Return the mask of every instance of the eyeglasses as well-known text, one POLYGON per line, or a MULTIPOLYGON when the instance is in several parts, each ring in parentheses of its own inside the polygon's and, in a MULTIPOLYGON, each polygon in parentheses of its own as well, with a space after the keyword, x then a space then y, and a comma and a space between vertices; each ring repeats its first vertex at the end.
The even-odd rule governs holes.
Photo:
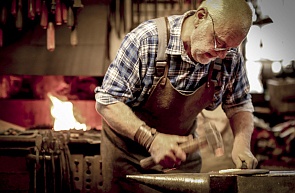
POLYGON ((214 21, 210 13, 208 13, 209 17, 211 18, 213 30, 213 34, 214 46, 214 51, 219 52, 224 51, 231 52, 235 52, 237 51, 230 49, 232 48, 218 48, 217 45, 217 40, 216 36, 217 37, 214 26, 214 21))

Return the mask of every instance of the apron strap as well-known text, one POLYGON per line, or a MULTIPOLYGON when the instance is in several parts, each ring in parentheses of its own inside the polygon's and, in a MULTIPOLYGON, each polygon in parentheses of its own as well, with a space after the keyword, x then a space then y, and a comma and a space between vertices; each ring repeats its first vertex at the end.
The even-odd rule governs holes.
POLYGON ((170 33, 168 18, 166 17, 162 17, 154 19, 155 22, 158 30, 158 48, 156 62, 162 62, 166 61, 167 57, 165 52, 168 44, 170 33))
POLYGON ((214 61, 211 61, 209 68, 208 77, 207 78, 206 87, 210 87, 210 83, 212 79, 212 75, 215 63, 214 61))
POLYGON ((169 58, 165 52, 169 41, 170 35, 170 29, 169 22, 167 17, 162 17, 154 19, 155 22, 158 30, 158 48, 156 61, 155 66, 155 74, 152 88, 154 87, 162 76, 165 75, 165 77, 161 84, 165 83, 167 78, 169 63, 169 58))
POLYGON ((221 75, 222 63, 222 59, 218 58, 215 60, 214 67, 212 75, 212 79, 214 80, 214 82, 216 88, 221 87, 221 75))

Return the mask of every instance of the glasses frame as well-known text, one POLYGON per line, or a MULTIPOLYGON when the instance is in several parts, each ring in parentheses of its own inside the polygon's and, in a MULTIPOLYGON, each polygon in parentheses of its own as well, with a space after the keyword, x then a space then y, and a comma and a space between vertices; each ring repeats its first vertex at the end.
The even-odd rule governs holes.
POLYGON ((217 37, 215 29, 214 22, 213 18, 209 12, 208 14, 210 18, 211 18, 213 31, 214 48, 214 51, 219 52, 223 51, 232 52, 237 52, 234 50, 231 49, 233 48, 221 48, 217 47, 217 40, 216 36, 217 37))

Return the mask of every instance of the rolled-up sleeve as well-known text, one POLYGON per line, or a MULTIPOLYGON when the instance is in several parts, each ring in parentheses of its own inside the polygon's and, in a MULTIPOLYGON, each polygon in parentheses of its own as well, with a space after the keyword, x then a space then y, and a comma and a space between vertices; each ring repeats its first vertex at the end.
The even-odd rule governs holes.
POLYGON ((249 101, 244 101, 244 103, 236 105, 227 105, 223 104, 222 107, 227 117, 230 118, 235 114, 239 112, 249 112, 253 113, 254 112, 254 108, 251 100, 247 100, 249 101))
POLYGON ((120 98, 117 98, 112 95, 107 93, 105 90, 100 87, 97 87, 95 90, 96 94, 95 92, 95 99, 97 103, 98 101, 98 103, 106 105, 115 103, 121 101, 123 102, 123 98, 122 97, 120 101, 120 98))
POLYGON ((230 80, 226 91, 224 97, 222 105, 222 107, 228 118, 231 118, 234 114, 238 112, 243 111, 253 112, 255 110, 254 109, 251 98, 249 81, 248 80, 247 73, 243 62, 243 58, 242 56, 237 59, 235 64, 231 66, 235 69, 233 69, 233 73, 230 80))
POLYGON ((95 94, 95 98, 98 103, 106 104, 110 104, 115 103, 119 101, 123 102, 133 97, 132 90, 139 77, 138 76, 138 49, 139 45, 134 34, 131 33, 126 36, 121 45, 114 60, 110 65, 104 77, 102 85, 94 90, 95 94))

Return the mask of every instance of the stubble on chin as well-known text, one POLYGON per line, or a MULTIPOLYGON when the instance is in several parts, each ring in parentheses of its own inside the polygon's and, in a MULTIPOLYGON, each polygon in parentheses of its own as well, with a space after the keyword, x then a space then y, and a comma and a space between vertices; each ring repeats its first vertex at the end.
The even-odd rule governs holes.
POLYGON ((195 53, 194 57, 193 57, 195 61, 196 61, 201 64, 205 65, 211 62, 211 59, 206 57, 206 55, 204 54, 199 54, 195 53))
POLYGON ((190 55, 189 55, 192 60, 197 63, 198 61, 198 63, 202 63, 203 59, 203 58, 202 54, 199 54, 197 49, 193 49, 193 47, 190 51, 190 55))

